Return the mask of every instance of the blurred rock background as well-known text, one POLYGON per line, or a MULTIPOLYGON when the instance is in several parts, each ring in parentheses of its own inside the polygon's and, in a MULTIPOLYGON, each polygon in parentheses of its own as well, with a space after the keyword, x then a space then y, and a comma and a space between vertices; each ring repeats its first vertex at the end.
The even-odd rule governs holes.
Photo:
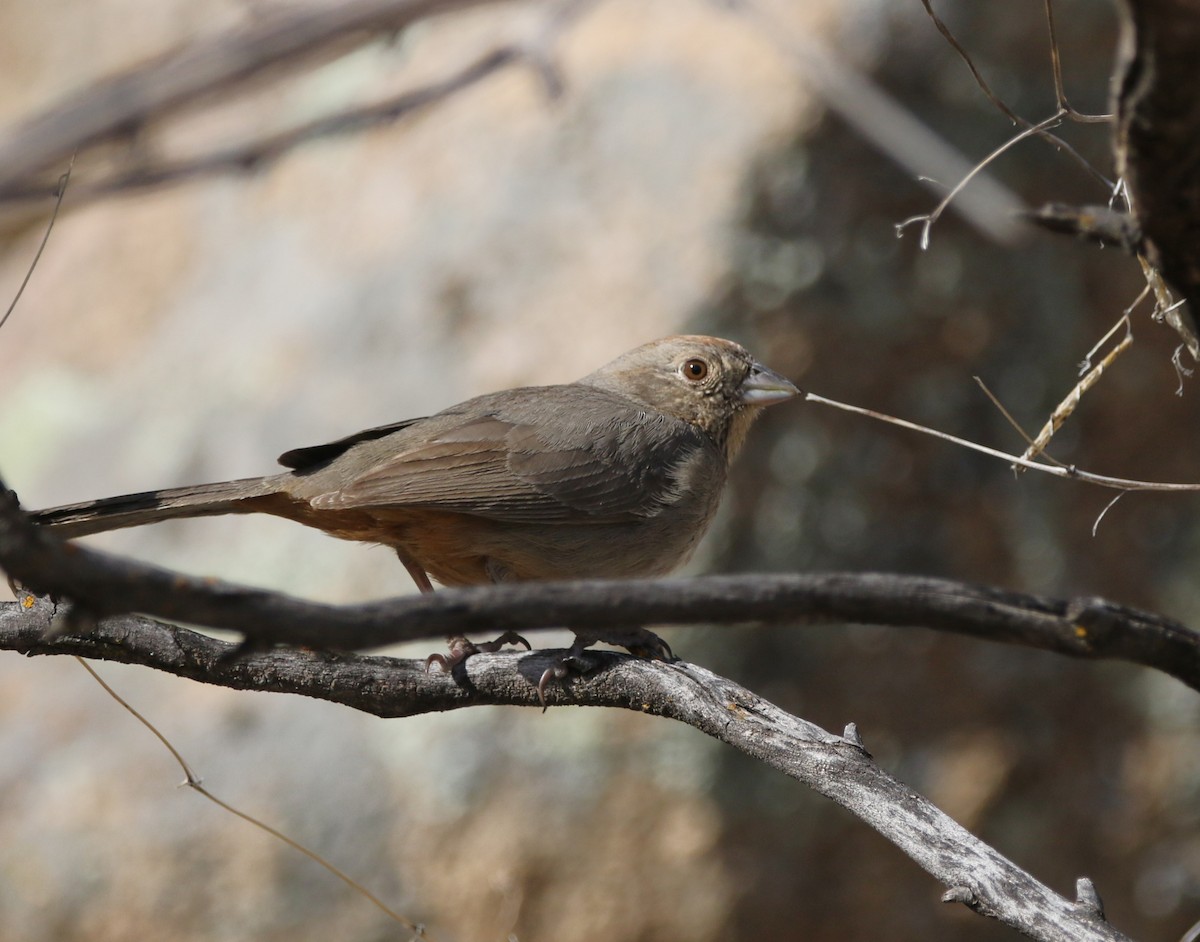
MULTIPOLYGON (((981 157, 1010 133, 916 2, 812 2, 784 10, 774 40, 737 13, 707 2, 606 0, 557 43, 566 92, 552 102, 530 71, 512 70, 407 123, 303 148, 264 171, 65 208, 24 299, 0 336, 0 468, 28 506, 265 472, 276 454, 509 385, 571 380, 643 340, 684 329, 732 336, 809 389, 1017 450, 1022 444, 971 379, 976 374, 1033 430, 1074 382, 1077 363, 1141 290, 1133 261, 1042 234, 1000 247, 947 214, 925 252, 892 228, 937 198, 822 108, 786 53, 787 35, 817 39, 861 70, 967 155, 981 157)), ((238 693, 104 663, 97 668, 171 736, 214 792, 326 854, 440 939, 1003 939, 1012 933, 936 901, 940 889, 907 859, 838 808, 690 730, 629 713, 487 710, 388 722, 296 698, 238 693)), ((1096 880, 1114 924, 1138 938, 1176 939, 1200 914, 1196 696, 1146 671, 904 630, 779 627, 674 630, 675 650, 834 730, 853 720, 882 764, 1064 894, 1083 873, 1096 880)), ((0 658, 0 940, 399 938, 392 923, 307 860, 181 789, 171 758, 70 659, 0 658)), ((941 575, 1051 593, 1100 593, 1200 624, 1194 498, 1127 496, 1090 532, 1110 495, 1039 477, 865 420, 797 405, 771 411, 756 431, 695 571, 877 569, 941 575)), ((254 17, 256 5, 220 0, 0 4, 0 127, 115 69, 254 17)), ((336 542, 279 520, 199 520, 95 538, 95 543, 176 567, 334 602, 410 592, 406 575, 387 551, 336 542)), ((1055 440, 1057 457, 1098 472, 1164 480, 1196 479, 1197 381, 1175 397, 1174 337, 1139 312, 1135 343, 1055 440)), ((204 117, 192 145, 293 122, 444 73, 491 44, 538 28, 540 9, 487 9, 428 24, 204 117)), ((1054 108, 1041 6, 944 2, 939 7, 1002 97, 1034 121, 1054 108)), ((1056 4, 1073 103, 1103 111, 1116 24, 1108 6, 1074 0, 1056 4)), ((1071 161, 1031 140, 1001 159, 994 173, 1028 201, 1102 201, 1106 195, 1071 161)), ((0 213, 0 295, 14 293, 41 236, 42 218, 0 213)), ((1091 125, 1062 133, 1108 170, 1106 129, 1091 125)))

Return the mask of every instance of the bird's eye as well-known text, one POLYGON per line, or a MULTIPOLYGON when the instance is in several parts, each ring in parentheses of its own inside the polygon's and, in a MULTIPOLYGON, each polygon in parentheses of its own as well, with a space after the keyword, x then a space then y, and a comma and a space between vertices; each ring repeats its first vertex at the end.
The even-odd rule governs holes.
POLYGON ((705 379, 709 372, 709 366, 705 360, 698 358, 691 358, 684 362, 681 370, 684 377, 693 382, 699 382, 705 379))

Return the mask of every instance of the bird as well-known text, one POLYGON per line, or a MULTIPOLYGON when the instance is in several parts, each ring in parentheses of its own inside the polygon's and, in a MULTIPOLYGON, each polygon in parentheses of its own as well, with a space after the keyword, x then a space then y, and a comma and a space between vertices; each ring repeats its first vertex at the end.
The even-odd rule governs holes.
MULTIPOLYGON (((390 546, 421 592, 433 592, 433 580, 447 587, 530 581, 661 576, 688 561, 715 515, 730 465, 763 407, 793 399, 801 390, 731 340, 684 334, 642 344, 573 383, 519 387, 472 398, 432 415, 370 428, 329 443, 287 451, 277 459, 286 471, 259 477, 128 494, 31 512, 32 521, 68 539, 171 519, 263 512, 311 526, 338 538, 390 546)), ((576 629, 572 648, 542 675, 538 688, 544 706, 546 684, 577 670, 583 649, 598 641, 621 646, 638 655, 671 659, 670 647, 643 626, 576 629)), ((457 634, 449 639, 450 656, 432 654, 426 662, 450 670, 468 656, 526 640, 509 631, 494 641, 476 644, 457 634)))

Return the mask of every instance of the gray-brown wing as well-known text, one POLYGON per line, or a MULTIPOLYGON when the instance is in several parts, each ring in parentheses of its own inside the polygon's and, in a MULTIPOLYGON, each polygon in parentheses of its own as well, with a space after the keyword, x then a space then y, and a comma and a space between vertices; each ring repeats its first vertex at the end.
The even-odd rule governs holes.
POLYGON ((647 411, 626 400, 585 387, 563 386, 508 391, 471 401, 380 440, 360 446, 329 466, 339 486, 313 498, 314 506, 344 508, 397 505, 443 509, 514 522, 612 522, 648 517, 679 497, 676 474, 685 459, 712 461, 712 473, 724 473, 718 450, 702 432, 682 421, 647 411))

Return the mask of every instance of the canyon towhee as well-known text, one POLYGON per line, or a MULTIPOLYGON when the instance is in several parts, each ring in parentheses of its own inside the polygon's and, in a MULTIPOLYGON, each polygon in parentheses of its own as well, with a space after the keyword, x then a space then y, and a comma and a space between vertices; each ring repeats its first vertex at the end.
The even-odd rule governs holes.
MULTIPOLYGON (((723 339, 679 335, 640 346, 573 384, 511 389, 474 398, 431 416, 366 430, 331 443, 289 451, 278 459, 290 471, 264 477, 139 493, 38 511, 31 518, 67 538, 176 518, 264 512, 300 522, 341 538, 392 546, 422 593, 432 591, 431 578, 449 587, 524 580, 654 576, 670 572, 689 558, 717 509, 729 465, 761 407, 789 399, 800 392, 792 383, 756 362, 742 347, 723 339)), ((641 627, 580 630, 564 666, 595 640, 621 645, 637 653, 670 656, 664 641, 641 627)), ((469 654, 521 638, 511 634, 483 646, 452 637, 450 658, 434 656, 446 669, 469 654)), ((550 676, 564 678, 568 668, 559 664, 542 677, 541 692, 550 676)))

